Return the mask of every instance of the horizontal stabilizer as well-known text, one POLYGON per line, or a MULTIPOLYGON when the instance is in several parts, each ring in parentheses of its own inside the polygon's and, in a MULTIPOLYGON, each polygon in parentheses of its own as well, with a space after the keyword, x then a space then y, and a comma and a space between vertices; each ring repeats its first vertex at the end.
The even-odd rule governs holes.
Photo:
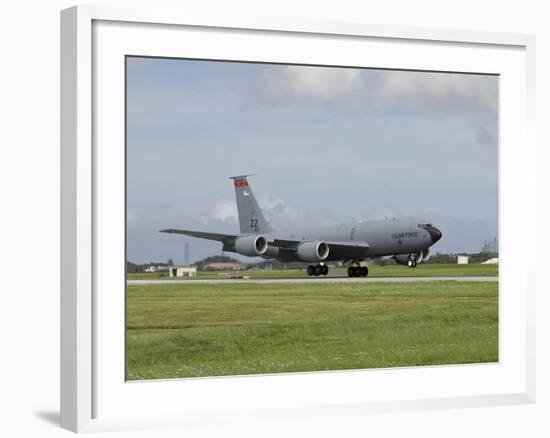
POLYGON ((230 235, 214 233, 205 232, 188 230, 174 229, 165 229, 158 232, 168 233, 188 235, 189 236, 211 240, 224 242, 224 241, 232 239, 236 237, 236 235, 230 235))
POLYGON ((245 174, 247 175, 231 176, 230 175, 229 179, 237 180, 246 179, 247 177, 254 176, 258 175, 259 174, 245 174))

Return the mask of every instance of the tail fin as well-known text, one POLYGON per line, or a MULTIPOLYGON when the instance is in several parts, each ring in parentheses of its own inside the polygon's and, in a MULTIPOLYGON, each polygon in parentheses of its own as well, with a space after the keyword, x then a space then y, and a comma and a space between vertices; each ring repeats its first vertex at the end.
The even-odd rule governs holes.
POLYGON ((240 229, 240 234, 250 233, 269 232, 274 230, 272 228, 266 220, 257 202, 251 187, 246 178, 253 175, 242 175, 240 176, 234 176, 229 178, 234 180, 235 193, 239 219, 240 229))

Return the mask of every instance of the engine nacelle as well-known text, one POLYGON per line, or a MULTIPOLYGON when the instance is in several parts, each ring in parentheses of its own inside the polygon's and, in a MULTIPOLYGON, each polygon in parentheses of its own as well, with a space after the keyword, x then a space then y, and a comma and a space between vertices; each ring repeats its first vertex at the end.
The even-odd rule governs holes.
POLYGON ((426 262, 430 259, 431 253, 429 248, 428 248, 423 251, 423 257, 422 261, 425 262, 426 262))
POLYGON ((397 255, 394 258, 397 264, 404 265, 408 265, 410 261, 414 261, 419 264, 420 263, 428 261, 430 257, 430 253, 429 248, 424 250, 417 253, 397 255))
POLYGON ((329 253, 329 246, 325 242, 315 241, 307 242, 299 244, 296 250, 298 259, 305 262, 319 262, 324 260, 328 257, 329 253))
POLYGON ((406 254, 401 254, 403 255, 396 255, 394 258, 397 264, 403 265, 407 265, 409 261, 410 259, 411 261, 410 255, 406 254))
POLYGON ((275 246, 268 246, 267 249, 262 255, 263 258, 268 259, 276 258, 278 256, 279 252, 279 247, 275 246))
POLYGON ((264 236, 258 235, 249 235, 247 236, 239 237, 235 242, 235 251, 241 255, 250 256, 260 256, 264 254, 268 249, 268 245, 267 241, 264 236))

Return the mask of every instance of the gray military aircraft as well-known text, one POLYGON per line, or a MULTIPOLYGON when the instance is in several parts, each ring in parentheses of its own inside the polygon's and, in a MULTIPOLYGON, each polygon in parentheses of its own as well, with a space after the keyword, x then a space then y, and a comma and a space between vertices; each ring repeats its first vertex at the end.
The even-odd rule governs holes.
POLYGON ((222 242, 224 251, 233 252, 246 256, 258 256, 268 259, 276 259, 283 262, 297 261, 313 263, 308 266, 307 273, 311 276, 327 275, 329 270, 326 262, 342 262, 349 265, 347 273, 351 277, 366 277, 368 273, 367 260, 386 257, 394 258, 397 263, 413 268, 419 263, 427 261, 430 256, 430 247, 442 237, 441 231, 427 221, 410 217, 356 222, 351 224, 334 225, 301 230, 275 231, 266 220, 257 202, 247 178, 253 175, 230 176, 234 183, 240 228, 240 234, 220 234, 207 232, 177 229, 166 229, 159 232, 180 234, 222 242))

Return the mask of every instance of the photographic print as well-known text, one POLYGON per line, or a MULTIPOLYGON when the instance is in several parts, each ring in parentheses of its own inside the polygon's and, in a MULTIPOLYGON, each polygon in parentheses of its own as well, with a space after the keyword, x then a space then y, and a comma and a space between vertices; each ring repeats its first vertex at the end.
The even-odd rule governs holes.
POLYGON ((394 70, 337 66, 296 65, 127 56, 126 69, 126 379, 131 380, 201 377, 499 362, 498 339, 498 75, 394 70))

